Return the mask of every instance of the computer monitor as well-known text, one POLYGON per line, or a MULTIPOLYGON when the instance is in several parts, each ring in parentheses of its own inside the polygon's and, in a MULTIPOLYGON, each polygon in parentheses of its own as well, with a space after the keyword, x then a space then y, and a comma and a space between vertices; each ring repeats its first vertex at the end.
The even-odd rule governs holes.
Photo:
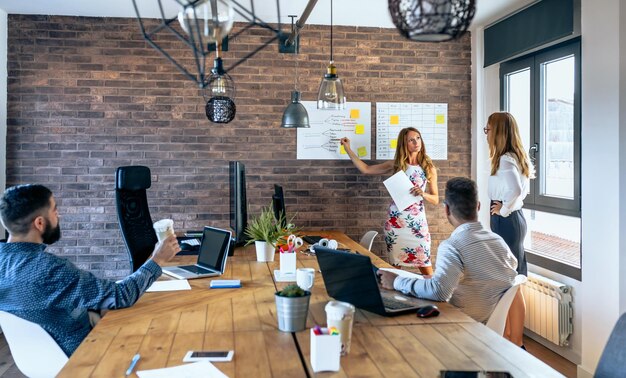
POLYGON ((287 227, 287 222, 285 208, 285 204, 283 190, 282 186, 275 184, 274 187, 274 194, 272 197, 274 215, 277 220, 282 220, 282 227, 285 228, 287 227))
POLYGON ((246 240, 245 234, 245 230, 247 226, 247 203, 246 192, 245 165, 238 161, 229 161, 229 180, 230 202, 230 226, 233 230, 234 245, 239 246, 245 244, 246 240))

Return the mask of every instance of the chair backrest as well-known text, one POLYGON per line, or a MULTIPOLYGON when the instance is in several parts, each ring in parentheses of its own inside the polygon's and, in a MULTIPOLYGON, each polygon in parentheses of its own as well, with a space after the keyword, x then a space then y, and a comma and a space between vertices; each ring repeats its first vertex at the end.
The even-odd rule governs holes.
POLYGON ((375 238, 378 234, 378 232, 376 231, 370 230, 372 231, 367 231, 363 236, 359 242, 359 244, 368 250, 372 251, 371 250, 372 245, 375 238))
POLYGON ((527 279, 527 277, 523 275, 517 275, 511 287, 502 295, 495 308, 485 325, 502 336, 505 329, 507 316, 512 303, 520 287, 527 279))
POLYGON ((150 169, 144 166, 124 166, 116 169, 116 202, 119 225, 129 254, 132 272, 136 271, 148 258, 153 251, 157 240, 149 210, 146 191, 151 186, 150 169))
POLYGON ((623 313, 619 318, 611 334, 602 354, 595 372, 594 377, 601 378, 624 377, 624 368, 626 365, 626 313, 623 313))
POLYGON ((0 311, 0 324, 7 340, 12 356, 19 370, 25 375, 31 378, 36 378, 40 377, 45 378, 55 377, 67 362, 68 358, 52 337, 39 325, 23 319, 4 311, 0 311))

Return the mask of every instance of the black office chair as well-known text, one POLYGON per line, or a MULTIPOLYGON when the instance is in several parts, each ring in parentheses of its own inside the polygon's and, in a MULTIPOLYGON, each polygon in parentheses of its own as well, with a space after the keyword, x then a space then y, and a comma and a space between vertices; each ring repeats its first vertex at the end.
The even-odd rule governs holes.
POLYGON ((626 365, 626 312, 619 317, 602 354, 594 375, 594 377, 603 378, 624 377, 624 368, 626 365))
POLYGON ((143 166, 124 166, 116 169, 116 203, 119 223, 128 252, 133 273, 146 261, 153 251, 157 240, 148 206, 146 191, 151 185, 151 179, 150 168, 143 166))

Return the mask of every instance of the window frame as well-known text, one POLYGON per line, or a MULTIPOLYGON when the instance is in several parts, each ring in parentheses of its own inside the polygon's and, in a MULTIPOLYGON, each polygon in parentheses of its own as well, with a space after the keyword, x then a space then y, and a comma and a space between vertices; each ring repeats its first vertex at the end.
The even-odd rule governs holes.
MULTIPOLYGON (((532 210, 581 218, 581 64, 581 41, 580 36, 572 39, 500 64, 500 108, 506 111, 509 107, 507 101, 508 83, 507 76, 526 69, 530 69, 530 96, 529 100, 530 116, 530 147, 540 147, 542 135, 541 124, 543 98, 542 83, 542 64, 565 56, 574 55, 574 110, 573 114, 574 128, 573 144, 574 148, 574 192, 573 199, 558 198, 539 194, 542 175, 541 168, 540 153, 536 151, 535 156, 528 151, 536 169, 536 179, 531 180, 529 194, 524 201, 524 208, 532 210)), ((526 250, 528 262, 581 281, 582 269, 549 258, 535 253, 531 250, 526 250)))

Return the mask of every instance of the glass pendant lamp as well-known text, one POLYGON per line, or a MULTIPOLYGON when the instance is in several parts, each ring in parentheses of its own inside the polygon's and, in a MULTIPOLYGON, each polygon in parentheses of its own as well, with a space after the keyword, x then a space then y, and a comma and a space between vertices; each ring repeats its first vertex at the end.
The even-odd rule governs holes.
POLYGON ((318 94, 317 109, 323 109, 334 110, 345 109, 346 105, 346 99, 343 87, 343 84, 337 74, 337 70, 334 64, 333 55, 333 0, 331 0, 331 12, 330 35, 330 61, 327 67, 327 71, 324 75, 320 84, 318 94))
POLYGON ((203 49, 210 43, 215 43, 222 40, 231 30, 234 22, 234 11, 230 0, 203 0, 192 5, 188 3, 178 14, 178 20, 182 29, 191 36, 193 41, 202 43, 203 49))

